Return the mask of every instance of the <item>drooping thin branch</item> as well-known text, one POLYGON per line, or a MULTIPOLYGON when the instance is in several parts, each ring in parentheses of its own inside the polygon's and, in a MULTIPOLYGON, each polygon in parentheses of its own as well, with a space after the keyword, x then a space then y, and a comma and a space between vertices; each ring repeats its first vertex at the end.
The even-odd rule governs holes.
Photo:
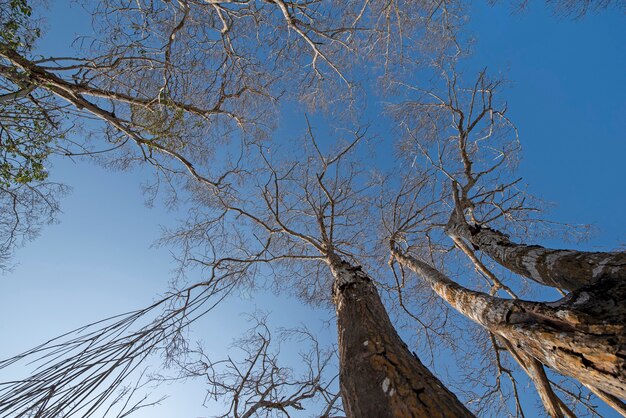
POLYGON ((112 403, 122 402, 116 390, 122 388, 126 381, 141 369, 146 359, 158 353, 170 358, 176 357, 186 344, 182 336, 189 325, 213 309, 232 289, 232 283, 217 279, 194 285, 165 297, 146 308, 101 320, 72 331, 18 355, 0 362, 0 369, 25 366, 25 362, 36 365, 35 372, 23 380, 15 380, 0 383, 0 414, 18 416, 35 413, 38 417, 75 416, 86 417, 112 410, 112 403))

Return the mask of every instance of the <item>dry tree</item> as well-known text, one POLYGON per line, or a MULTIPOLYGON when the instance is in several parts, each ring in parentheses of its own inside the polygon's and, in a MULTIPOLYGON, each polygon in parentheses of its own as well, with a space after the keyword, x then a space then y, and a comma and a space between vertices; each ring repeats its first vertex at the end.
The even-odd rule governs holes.
POLYGON ((336 368, 336 350, 332 347, 324 348, 313 333, 304 327, 271 331, 268 324, 268 315, 259 311, 248 315, 246 320, 254 325, 231 344, 227 358, 215 361, 202 345, 188 352, 184 358, 178 360, 178 373, 174 376, 154 376, 155 381, 173 381, 190 378, 203 381, 208 387, 204 405, 210 402, 224 405, 223 413, 218 417, 286 417, 303 410, 319 410, 318 416, 324 418, 336 417, 342 414, 341 399, 338 390, 336 368), (283 356, 285 352, 290 353, 291 361, 283 356))
MULTIPOLYGON (((624 405, 619 399, 624 397, 624 313, 621 308, 624 292, 620 279, 624 277, 625 253, 591 253, 568 250, 553 250, 534 245, 515 244, 505 234, 494 228, 503 228, 514 233, 520 230, 529 231, 538 220, 532 198, 518 188, 520 181, 508 173, 518 150, 517 132, 506 116, 506 105, 497 104, 495 94, 501 83, 489 80, 484 72, 480 73, 474 85, 467 89, 459 86, 457 73, 453 70, 444 73, 444 95, 430 91, 420 91, 418 100, 399 105, 393 110, 403 122, 407 133, 406 147, 414 147, 414 160, 420 158, 442 178, 433 188, 444 204, 438 222, 432 223, 422 222, 419 215, 425 202, 431 202, 433 197, 407 193, 407 187, 401 188, 391 209, 393 221, 388 228, 390 236, 390 250, 395 260, 424 279, 432 289, 460 313, 486 329, 492 342, 499 375, 507 371, 501 364, 499 352, 507 350, 533 382, 549 415, 558 417, 575 415, 559 396, 543 368, 547 367, 575 379, 618 411, 625 413, 624 405), (506 269, 542 284, 571 292, 558 301, 547 303, 520 300, 514 288, 520 288, 516 283, 508 285, 483 256, 487 256, 506 269), (449 278, 440 271, 456 264, 425 236, 439 240, 452 239, 455 246, 487 284, 487 292, 471 290, 476 284, 464 284, 449 278), (498 292, 506 294, 507 298, 496 297, 498 292)), ((590 407, 581 391, 576 404, 590 407)))

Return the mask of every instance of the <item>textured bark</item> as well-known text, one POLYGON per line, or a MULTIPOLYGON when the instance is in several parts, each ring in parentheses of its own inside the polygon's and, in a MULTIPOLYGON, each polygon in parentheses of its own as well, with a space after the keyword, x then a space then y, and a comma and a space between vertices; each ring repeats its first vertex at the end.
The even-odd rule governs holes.
POLYGON ((545 285, 565 289, 571 291, 596 282, 602 279, 626 279, 626 252, 587 252, 568 250, 549 249, 536 245, 517 244, 510 241, 506 235, 498 231, 485 227, 469 225, 454 212, 445 230, 451 238, 462 238, 467 240, 478 249, 511 271, 545 285))
POLYGON ((523 352, 517 350, 508 341, 501 337, 499 339, 504 345, 513 357, 524 370, 532 381, 540 397, 545 409, 551 418, 575 417, 574 413, 568 408, 554 392, 546 374, 543 366, 539 361, 523 352))
POLYGON ((340 383, 345 411, 348 417, 378 418, 395 417, 399 418, 418 417, 469 417, 473 416, 445 386, 411 353, 395 331, 371 279, 358 267, 354 267, 335 257, 329 263, 335 279, 333 291, 337 314, 340 362, 340 383))
POLYGON ((626 303, 626 283, 622 280, 604 279, 593 285, 581 288, 554 303, 541 303, 502 299, 464 288, 424 262, 400 252, 392 246, 392 252, 398 261, 426 279, 435 291, 459 312, 510 342, 516 348, 558 372, 572 377, 583 383, 620 398, 626 398, 626 303))

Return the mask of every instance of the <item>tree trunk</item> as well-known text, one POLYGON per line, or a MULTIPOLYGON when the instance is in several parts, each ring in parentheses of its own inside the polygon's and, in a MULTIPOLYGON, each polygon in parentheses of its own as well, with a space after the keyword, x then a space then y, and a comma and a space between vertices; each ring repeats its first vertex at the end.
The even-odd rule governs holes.
POLYGON ((548 249, 540 246, 519 244, 511 242, 505 234, 492 229, 475 225, 470 225, 454 211, 446 228, 446 232, 451 238, 459 237, 467 240, 478 249, 511 271, 544 285, 572 291, 603 279, 626 279, 626 252, 584 252, 580 251, 548 249))
POLYGON ((626 397, 626 291, 626 283, 622 280, 604 279, 593 285, 582 288, 553 303, 541 303, 502 299, 464 288, 424 262, 398 251, 392 243, 392 253, 398 261, 426 279, 434 290, 459 312, 510 342, 515 347, 562 374, 570 376, 585 384, 622 399, 626 397))
POLYGON ((332 255, 329 262, 334 278, 333 295, 336 308, 339 340, 340 372, 340 384, 344 407, 348 417, 378 418, 395 417, 399 418, 418 417, 474 417, 459 400, 410 352, 393 327, 372 281, 358 266, 354 267, 332 255))

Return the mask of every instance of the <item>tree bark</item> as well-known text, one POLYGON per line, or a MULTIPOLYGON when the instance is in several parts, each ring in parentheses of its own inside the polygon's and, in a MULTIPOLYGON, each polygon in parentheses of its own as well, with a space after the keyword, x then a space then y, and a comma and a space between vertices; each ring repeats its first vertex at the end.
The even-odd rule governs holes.
POLYGON ((372 281, 358 266, 354 267, 333 255, 328 261, 334 278, 333 295, 336 308, 339 340, 340 372, 340 384, 344 407, 348 417, 380 418, 393 417, 401 418, 416 417, 470 417, 474 416, 420 361, 408 348, 396 333, 372 281))
POLYGON ((626 279, 626 252, 588 252, 569 250, 548 249, 537 245, 525 245, 511 242, 508 236, 496 230, 476 225, 469 225, 455 210, 446 228, 446 233, 452 238, 462 238, 467 240, 476 248, 486 254, 497 262, 511 271, 544 285, 573 291, 583 286, 592 284, 602 279, 626 279))
POLYGON ((552 388, 543 366, 539 361, 523 352, 516 349, 512 346, 510 342, 501 337, 499 340, 523 369, 532 381, 537 391, 546 411, 551 418, 563 418, 566 416, 569 418, 576 418, 575 414, 568 408, 554 392, 552 388))
POLYGON ((391 252, 399 262, 427 280, 435 291, 459 312, 512 343, 516 349, 520 350, 562 374, 570 376, 585 384, 620 398, 626 398, 626 293, 626 283, 622 280, 604 279, 593 285, 581 288, 558 301, 550 303, 542 303, 503 299, 467 289, 454 282, 438 271, 422 261, 398 251, 393 242, 391 252))

